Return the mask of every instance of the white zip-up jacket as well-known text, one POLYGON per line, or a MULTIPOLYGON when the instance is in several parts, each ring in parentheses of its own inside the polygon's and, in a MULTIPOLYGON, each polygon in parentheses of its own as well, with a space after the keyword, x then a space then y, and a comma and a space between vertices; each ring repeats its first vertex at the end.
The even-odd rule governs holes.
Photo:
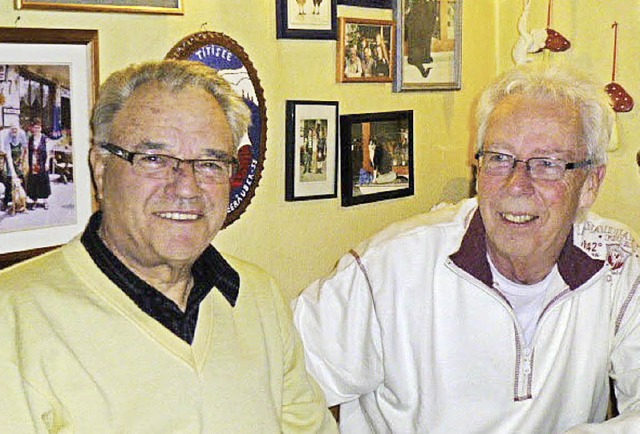
POLYGON ((582 224, 575 224, 557 263, 559 273, 551 283, 530 346, 526 345, 513 309, 502 293, 494 288, 486 253, 485 231, 475 198, 393 225, 342 257, 332 275, 313 283, 295 302, 295 321, 304 342, 308 368, 322 386, 329 405, 341 404, 341 431, 347 434, 368 433, 560 433, 571 429, 572 433, 640 433, 640 251, 627 227, 590 213, 582 224), (610 377, 613 381, 621 416, 605 422, 609 401, 610 377))

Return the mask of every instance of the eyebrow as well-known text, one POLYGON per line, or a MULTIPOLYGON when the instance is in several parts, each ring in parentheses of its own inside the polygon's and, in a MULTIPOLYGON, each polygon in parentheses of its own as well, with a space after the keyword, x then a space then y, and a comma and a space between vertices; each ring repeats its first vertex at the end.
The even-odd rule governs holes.
MULTIPOLYGON (((145 141, 140 143, 134 147, 134 152, 142 152, 152 150, 169 151, 170 147, 169 145, 161 143, 149 141, 145 141)), ((224 160, 234 158, 231 154, 221 150, 212 148, 207 148, 201 151, 205 158, 219 159, 224 160)))

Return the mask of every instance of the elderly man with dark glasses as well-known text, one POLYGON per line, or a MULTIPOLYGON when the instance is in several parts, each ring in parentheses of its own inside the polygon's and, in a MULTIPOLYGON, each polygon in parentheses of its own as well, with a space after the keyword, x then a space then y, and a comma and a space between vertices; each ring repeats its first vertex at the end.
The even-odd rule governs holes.
POLYGON ((0 274, 0 391, 0 433, 54 432, 175 433, 338 432, 321 392, 306 372, 302 348, 288 307, 273 280, 257 267, 218 252, 210 243, 224 224, 229 203, 230 181, 237 167, 234 152, 251 119, 246 104, 212 68, 193 61, 163 61, 140 64, 115 73, 102 85, 92 120, 94 138, 90 159, 100 211, 93 215, 84 233, 61 248, 0 274))
POLYGON ((308 367, 324 390, 329 406, 340 405, 341 431, 349 433, 631 433, 640 430, 640 265, 638 244, 625 226, 590 212, 605 174, 606 154, 614 115, 602 87, 563 66, 527 65, 505 73, 486 89, 479 101, 477 147, 477 197, 392 226, 342 257, 333 274, 310 285, 297 300, 294 317, 306 347, 308 367), (611 382, 621 415, 607 421, 611 382))

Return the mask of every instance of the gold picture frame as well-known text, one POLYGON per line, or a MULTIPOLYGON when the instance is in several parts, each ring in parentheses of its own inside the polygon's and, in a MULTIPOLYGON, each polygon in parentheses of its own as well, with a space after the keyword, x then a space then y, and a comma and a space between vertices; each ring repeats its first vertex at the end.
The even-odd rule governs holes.
POLYGON ((142 13, 149 14, 161 14, 184 15, 183 4, 183 0, 43 0, 15 0, 16 9, 62 10, 73 11, 101 12, 142 13))

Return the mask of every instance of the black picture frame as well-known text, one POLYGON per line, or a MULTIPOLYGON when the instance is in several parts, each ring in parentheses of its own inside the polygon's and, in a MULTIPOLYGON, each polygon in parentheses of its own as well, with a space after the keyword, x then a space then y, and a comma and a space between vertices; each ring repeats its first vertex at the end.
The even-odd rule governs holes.
POLYGON ((374 8, 391 9, 392 7, 392 0, 338 0, 338 4, 350 6, 354 6, 374 8))
POLYGON ((400 111, 345 115, 340 116, 341 146, 341 201, 343 207, 414 195, 413 129, 413 110, 400 111))
POLYGON ((305 39, 332 40, 336 39, 337 31, 337 5, 336 0, 323 0, 318 7, 317 12, 312 2, 306 2, 301 6, 294 0, 276 0, 276 18, 277 22, 276 35, 278 39, 305 39), (311 13, 307 13, 307 7, 311 13))
POLYGON ((337 101, 287 100, 286 105, 286 142, 285 201, 299 201, 332 198, 337 198, 337 184, 339 156, 339 105, 337 101))

